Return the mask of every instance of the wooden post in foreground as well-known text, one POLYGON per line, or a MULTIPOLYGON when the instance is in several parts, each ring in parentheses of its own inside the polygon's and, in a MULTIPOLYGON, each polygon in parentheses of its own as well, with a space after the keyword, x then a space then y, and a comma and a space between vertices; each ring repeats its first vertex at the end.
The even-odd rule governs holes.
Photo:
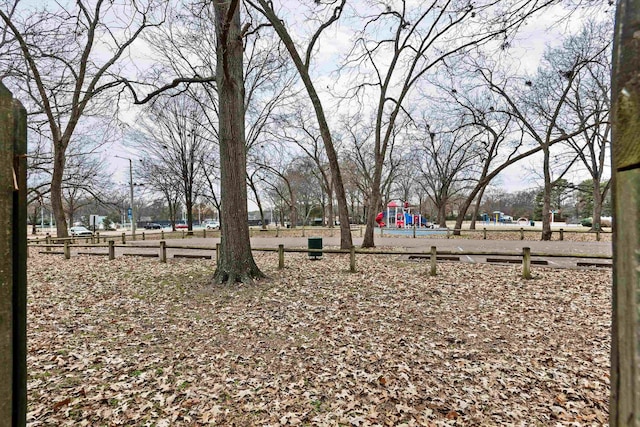
POLYGON ((529 247, 524 247, 523 249, 522 272, 522 277, 525 279, 531 279, 531 251, 529 247))
POLYGON ((278 247, 278 269, 283 269, 285 264, 284 257, 284 246, 283 244, 279 244, 278 247))
POLYGON ((610 417, 609 422, 611 426, 640 426, 640 314, 638 303, 640 291, 640 83, 638 75, 640 68, 640 0, 618 0, 613 57, 611 118, 612 126, 612 191, 614 209, 613 232, 613 268, 610 397, 610 417))
POLYGON ((114 240, 109 240, 108 243, 108 256, 109 260, 114 260, 115 258, 115 251, 114 240))
POLYGON ((65 259, 70 259, 70 251, 69 240, 65 240, 64 243, 64 255, 65 259))
POLYGON ((161 240, 160 243, 160 262, 162 263, 166 263, 167 261, 166 242, 163 240, 161 240))
POLYGON ((437 250, 436 246, 432 246, 431 248, 430 263, 430 276, 436 276, 437 274, 437 250))
POLYGON ((27 241, 26 206, 27 196, 26 163, 27 141, 26 111, 18 101, 13 99, 12 94, 0 82, 0 424, 10 426, 26 426, 27 396, 26 332, 27 318, 27 241))

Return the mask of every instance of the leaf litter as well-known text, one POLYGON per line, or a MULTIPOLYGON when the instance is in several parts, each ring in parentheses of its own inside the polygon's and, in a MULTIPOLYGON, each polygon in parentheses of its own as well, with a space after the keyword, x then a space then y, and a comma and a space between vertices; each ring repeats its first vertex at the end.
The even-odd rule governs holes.
POLYGON ((81 256, 64 261, 55 256, 37 255, 29 259, 28 328, 28 422, 30 426, 88 425, 246 425, 389 426, 488 425, 603 425, 608 423, 611 271, 534 268, 535 280, 522 281, 519 267, 481 264, 438 263, 438 276, 428 277, 428 265, 390 256, 357 255, 358 273, 348 273, 349 256, 327 255, 320 261, 309 261, 305 254, 286 254, 286 269, 277 271, 277 254, 256 253, 256 262, 270 278, 251 286, 212 287, 213 264, 206 260, 171 260, 166 264, 143 258, 119 258, 109 262, 81 256))

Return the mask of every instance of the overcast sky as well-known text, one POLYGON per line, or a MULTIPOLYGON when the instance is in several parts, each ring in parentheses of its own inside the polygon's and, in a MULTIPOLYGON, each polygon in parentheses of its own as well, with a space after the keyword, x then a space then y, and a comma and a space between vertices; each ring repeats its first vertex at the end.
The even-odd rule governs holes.
MULTIPOLYGON (((516 62, 520 64, 520 69, 534 72, 546 47, 561 44, 563 34, 580 28, 582 17, 579 12, 560 24, 554 24, 565 13, 559 6, 548 10, 534 19, 530 20, 515 39, 510 51, 516 62)), ((508 191, 514 191, 538 187, 539 177, 531 171, 536 169, 537 158, 533 157, 509 168, 498 177, 494 184, 508 191)), ((314 69, 326 72, 332 71, 336 66, 335 60, 349 48, 349 30, 343 26, 336 26, 328 31, 332 42, 321 41, 318 59, 314 63, 314 69)), ((116 142, 108 150, 115 181, 128 186, 129 178, 129 165, 128 161, 116 158, 111 155, 115 154, 136 159, 136 155, 132 150, 128 150, 116 142)), ((335 104, 326 93, 322 95, 328 105, 335 104)), ((250 210, 256 209, 255 205, 250 202, 250 210)), ((322 88, 328 86, 321 83, 317 87, 322 88)), ((321 77, 328 80, 332 77, 328 75, 321 77)), ((125 120, 132 121, 131 116, 125 120)), ((575 179, 582 179, 578 175, 575 179)))

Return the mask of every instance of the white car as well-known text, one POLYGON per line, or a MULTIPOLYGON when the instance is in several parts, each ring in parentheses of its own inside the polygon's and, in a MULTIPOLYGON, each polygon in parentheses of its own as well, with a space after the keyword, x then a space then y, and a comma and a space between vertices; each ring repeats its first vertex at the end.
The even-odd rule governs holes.
POLYGON ((220 224, 219 222, 214 220, 215 221, 210 221, 206 222, 205 227, 207 229, 218 229, 220 228, 220 224))
POLYGON ((71 236, 78 237, 91 237, 93 236, 93 232, 86 228, 87 227, 79 226, 74 226, 69 229, 71 236))

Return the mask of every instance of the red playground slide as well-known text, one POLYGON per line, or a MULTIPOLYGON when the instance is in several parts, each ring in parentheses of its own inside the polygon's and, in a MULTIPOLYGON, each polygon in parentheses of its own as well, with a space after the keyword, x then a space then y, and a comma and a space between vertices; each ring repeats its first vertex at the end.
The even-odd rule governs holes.
POLYGON ((381 212, 376 216, 375 221, 378 223, 379 227, 385 227, 386 225, 384 221, 383 222, 384 214, 385 213, 381 212))

